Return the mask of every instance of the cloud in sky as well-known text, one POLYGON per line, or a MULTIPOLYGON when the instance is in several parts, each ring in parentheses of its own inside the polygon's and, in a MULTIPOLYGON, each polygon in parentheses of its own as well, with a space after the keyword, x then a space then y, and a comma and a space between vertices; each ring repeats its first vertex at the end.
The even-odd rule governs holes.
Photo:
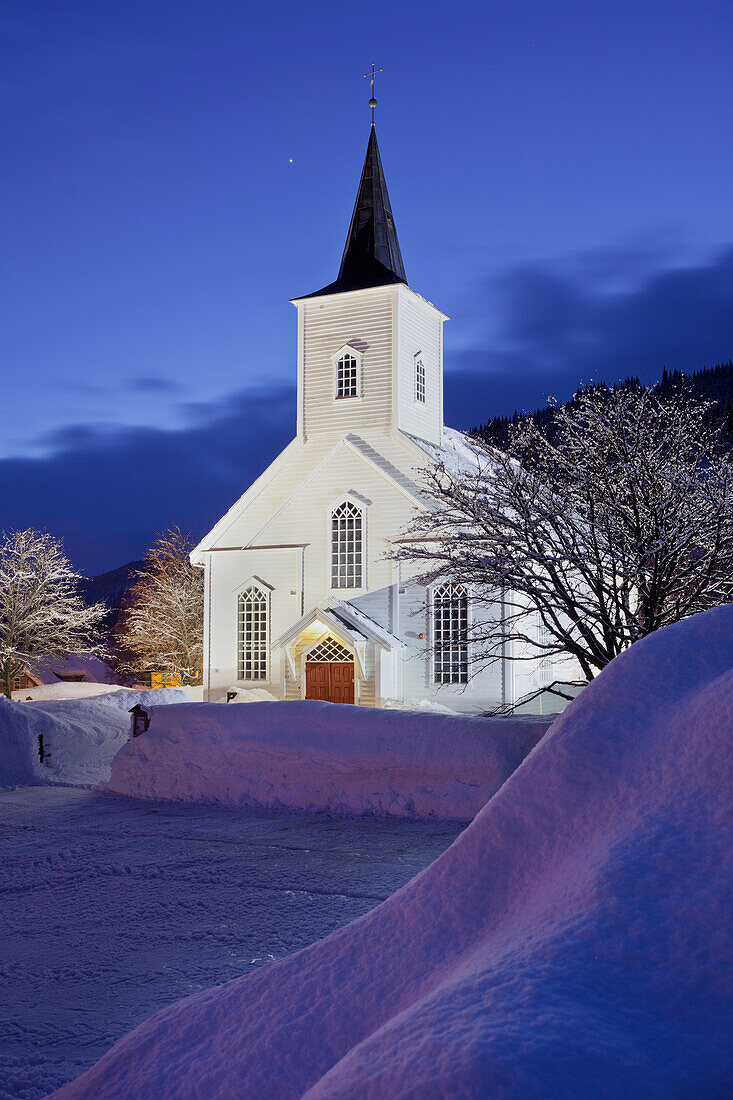
POLYGON ((657 266, 658 259, 636 251, 600 250, 564 262, 528 264, 505 273, 485 286, 485 314, 493 319, 482 343, 462 351, 446 366, 446 420, 465 427, 497 413, 536 408, 549 393, 566 399, 581 382, 595 378, 611 381, 637 373, 646 383, 657 379, 665 366, 689 372, 733 357, 733 248, 727 248, 707 261, 683 266, 657 266))
POLYGON ((90 576, 140 556, 156 532, 175 524, 199 537, 211 527, 294 435, 295 391, 288 388, 231 395, 226 401, 199 408, 198 418, 183 430, 125 428, 101 431, 66 429, 56 435, 54 450, 45 458, 6 458, 0 462, 0 484, 5 490, 0 501, 0 529, 39 527, 64 538, 67 554, 78 569, 90 576))
POLYGON ((142 393, 156 394, 174 394, 181 393, 184 388, 180 383, 170 379, 154 376, 141 376, 131 380, 129 384, 131 389, 142 393))
MULTIPOLYGON (((665 366, 689 371, 733 356, 733 247, 706 261, 679 267, 643 250, 600 250, 567 260, 532 264, 507 272, 482 287, 484 336, 446 362, 446 422, 466 428, 499 412, 540 406, 548 392, 567 397, 581 380, 618 378, 634 373, 651 382, 665 366)), ((64 537, 68 555, 82 571, 92 574, 141 556, 157 532, 175 523, 200 538, 294 435, 295 387, 273 386, 233 393, 217 402, 178 402, 185 425, 177 429, 88 425, 66 426, 43 436, 44 458, 8 457, 0 461, 0 529, 37 526, 64 537)), ((163 392, 156 378, 137 378, 137 392, 163 392)))

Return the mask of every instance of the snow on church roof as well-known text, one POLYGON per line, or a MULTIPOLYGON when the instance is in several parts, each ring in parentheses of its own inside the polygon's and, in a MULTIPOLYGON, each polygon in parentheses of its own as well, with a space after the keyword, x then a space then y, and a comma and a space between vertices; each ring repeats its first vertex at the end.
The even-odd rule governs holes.
POLYGON ((405 432, 411 441, 423 450, 429 457, 442 466, 453 476, 474 476, 483 468, 488 460, 487 451, 474 444, 464 432, 444 426, 443 433, 443 446, 438 446, 405 432))
POLYGON ((376 640, 380 640, 387 648, 403 648, 404 644, 401 640, 386 629, 382 627, 372 618, 352 603, 343 601, 333 596, 329 598, 329 603, 337 617, 343 620, 344 615, 347 619, 347 624, 353 629, 355 625, 360 627, 376 640), (349 618, 352 622, 348 624, 349 618))

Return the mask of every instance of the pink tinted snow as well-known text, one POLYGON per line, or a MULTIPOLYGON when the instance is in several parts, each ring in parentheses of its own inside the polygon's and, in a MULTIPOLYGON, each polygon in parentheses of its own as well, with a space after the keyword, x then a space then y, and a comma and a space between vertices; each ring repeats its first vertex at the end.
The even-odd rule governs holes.
POLYGON ((312 701, 251 704, 245 706, 193 704, 152 708, 149 731, 125 745, 113 760, 109 791, 138 798, 215 803, 233 806, 471 820, 541 738, 552 719, 497 719, 374 709, 312 701))
POLYGON ((459 1097, 545 1098, 729 1096, 733 1076, 730 906, 733 850, 730 807, 733 718, 733 607, 727 605, 650 636, 619 657, 564 713, 537 747, 445 854, 381 906, 317 944, 239 979, 169 1007, 120 1040, 96 1066, 56 1095, 67 1100, 95 1100, 256 1097, 260 1098, 459 1097))

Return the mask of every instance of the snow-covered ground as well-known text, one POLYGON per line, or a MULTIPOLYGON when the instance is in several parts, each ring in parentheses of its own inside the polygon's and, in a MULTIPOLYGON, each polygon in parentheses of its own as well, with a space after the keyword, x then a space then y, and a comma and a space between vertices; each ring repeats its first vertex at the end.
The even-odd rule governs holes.
POLYGON ((103 685, 78 683, 49 686, 47 695, 34 702, 12 702, 0 695, 0 789, 18 785, 60 783, 79 785, 95 785, 108 781, 112 759, 130 736, 130 709, 135 703, 159 705, 191 701, 186 689, 145 689, 107 688, 103 685), (59 697, 56 690, 96 688, 93 693, 78 691, 59 697), (43 738, 43 761, 39 752, 39 736, 43 738))
POLYGON ((149 730, 123 746, 112 764, 109 789, 127 796, 189 802, 214 802, 232 806, 342 813, 471 820, 543 736, 552 719, 497 719, 357 707, 309 700, 294 702, 254 702, 247 706, 205 704, 169 705, 152 709, 149 730))
POLYGON ((732 867, 733 605, 700 615, 646 638, 616 659, 570 706, 468 828, 427 870, 371 912, 303 951, 166 1009, 123 1039, 90 1071, 58 1095, 66 1100, 227 1100, 232 1097, 297 1098, 499 1097, 503 1100, 687 1097, 728 1098, 733 1080, 733 935, 731 929, 732 867))
POLYGON ((175 1000, 251 971, 260 964, 296 951, 357 917, 391 894, 447 848, 460 827, 443 823, 332 820, 298 815, 259 815, 211 807, 144 804, 90 790, 38 787, 0 793, 0 1097, 33 1100, 72 1078, 96 1061, 115 1041, 154 1012, 175 1000))

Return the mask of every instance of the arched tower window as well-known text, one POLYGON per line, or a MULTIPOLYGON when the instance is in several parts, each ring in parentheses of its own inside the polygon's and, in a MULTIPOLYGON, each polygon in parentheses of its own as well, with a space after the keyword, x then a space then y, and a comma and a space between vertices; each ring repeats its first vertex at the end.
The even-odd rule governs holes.
POLYGON ((468 593, 463 585, 447 582, 433 590, 433 637, 434 679, 436 683, 467 683, 469 678, 468 637, 468 593))
POLYGON ((238 678, 248 680, 267 680, 268 640, 268 595, 256 585, 250 585, 238 597, 238 678))
POLYGON ((338 358, 336 365, 336 398, 349 398, 358 396, 358 362, 356 356, 350 352, 346 352, 338 358))
POLYGON ((363 515, 361 510, 350 501, 345 501, 332 512, 331 521, 331 584, 333 588, 360 588, 363 582, 363 515))
POLYGON ((415 400, 420 403, 426 403, 426 374, 424 362, 421 358, 415 359, 415 400))

